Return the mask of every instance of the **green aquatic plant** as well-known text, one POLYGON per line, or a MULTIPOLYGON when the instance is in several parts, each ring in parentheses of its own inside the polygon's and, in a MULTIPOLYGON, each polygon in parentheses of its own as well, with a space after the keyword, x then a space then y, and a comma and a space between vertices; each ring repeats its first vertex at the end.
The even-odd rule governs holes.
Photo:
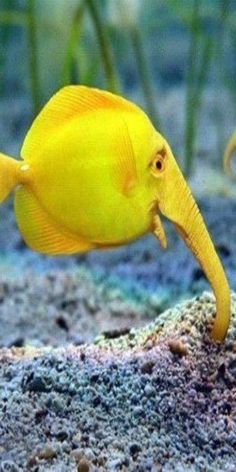
POLYGON ((61 85, 65 85, 70 84, 72 80, 73 70, 75 66, 77 60, 77 56, 79 45, 79 38, 82 26, 82 22, 85 10, 86 1, 84 0, 79 4, 73 16, 69 34, 68 43, 67 41, 65 56, 62 71, 61 85))
POLYGON ((3 26, 18 26, 27 27, 28 23, 28 14, 24 12, 8 10, 6 10, 0 12, 0 25, 3 26))
MULTIPOLYGON (((225 64, 226 60, 224 63, 224 72, 223 76, 224 82, 230 94, 233 103, 236 103, 236 97, 235 76, 235 70, 234 66, 232 69, 232 62, 230 62, 231 66, 231 69, 227 68, 227 64, 225 64)), ((229 28, 228 32, 229 42, 231 44, 233 56, 235 59, 236 55, 236 18, 235 16, 235 21, 233 24, 230 20, 230 16, 228 16, 227 19, 227 25, 229 28)), ((235 119, 236 117, 236 112, 235 114, 235 119)))
MULTIPOLYGON (((66 43, 66 49, 61 78, 61 86, 73 83, 81 83, 89 85, 94 84, 94 79, 99 73, 99 69, 103 69, 106 80, 107 86, 110 90, 119 90, 118 79, 118 75, 115 68, 112 57, 111 42, 108 32, 104 30, 103 21, 95 3, 89 5, 88 0, 82 0, 78 5, 73 15, 69 31, 68 39, 66 43), (93 36, 97 39, 95 41, 101 60, 96 56, 90 61, 87 59, 90 55, 88 44, 88 28, 87 19, 92 25, 92 35, 89 29, 89 41, 93 36)), ((107 28, 107 24, 104 26, 107 28)))
POLYGON ((12 0, 2 0, 0 8, 0 90, 2 94, 4 91, 4 85, 5 65, 7 57, 7 51, 8 45, 11 35, 13 26, 18 28, 19 27, 26 27, 28 23, 28 15, 20 11, 8 10, 14 6, 12 0))
POLYGON ((198 127, 199 116, 202 103, 202 99, 213 54, 213 40, 207 32, 205 33, 203 26, 203 20, 211 18, 213 14, 212 6, 204 4, 204 10, 202 0, 193 0, 189 3, 187 9, 184 3, 177 0, 167 0, 167 4, 174 14, 176 18, 180 20, 180 24, 185 26, 188 30, 189 34, 189 45, 186 63, 185 77, 186 89, 185 103, 184 124, 184 170, 187 177, 192 173, 198 127))
POLYGON ((201 4, 199 0, 194 0, 191 21, 189 26, 190 30, 190 40, 186 74, 186 99, 185 122, 185 145, 184 149, 185 167, 185 172, 188 177, 191 174, 192 170, 198 124, 198 120, 201 104, 202 97, 210 64, 212 53, 212 43, 210 38, 201 34, 201 21, 200 12, 201 4))
MULTIPOLYGON (((27 35, 27 45, 28 53, 29 69, 29 73, 31 93, 33 108, 33 115, 35 116, 39 110, 40 106, 40 92, 38 70, 37 60, 38 54, 37 49, 36 26, 35 4, 35 0, 28 0, 26 11, 24 12, 16 10, 16 11, 8 9, 8 10, 2 10, 0 13, 0 24, 4 26, 13 27, 17 26, 21 28, 26 31, 27 35)), ((8 8, 10 7, 8 2, 8 8)))
MULTIPOLYGON (((119 84, 118 75, 115 69, 112 56, 112 49, 107 30, 107 25, 103 18, 97 2, 93 0, 81 0, 73 11, 71 4, 68 19, 72 15, 71 28, 70 28, 68 41, 63 55, 64 59, 62 64, 61 81, 60 85, 65 85, 73 82, 73 69, 74 65, 80 69, 84 57, 89 57, 87 50, 83 51, 78 60, 79 40, 79 33, 82 26, 85 10, 93 26, 93 30, 95 35, 100 53, 101 62, 106 80, 107 88, 111 91, 118 92, 119 88, 119 84)), ((41 11, 41 4, 35 0, 29 0, 24 11, 16 11, 12 8, 0 12, 0 24, 13 27, 18 26, 22 27, 23 33, 26 33, 29 70, 29 79, 33 108, 33 115, 37 114, 40 106, 41 97, 40 84, 40 72, 42 76, 42 70, 41 65, 43 56, 43 52, 41 46, 47 30, 45 26, 47 20, 41 11)), ((93 64, 87 64, 87 71, 94 76, 97 70, 97 61, 93 61, 93 64)), ((42 99, 45 94, 42 80, 42 99)), ((83 79, 85 83, 89 82, 88 76, 83 79)), ((52 35, 53 29, 52 27, 49 35, 52 35)), ((52 3, 49 7, 53 9, 52 3)), ((60 55, 63 48, 63 46, 60 50, 60 55)), ((76 80, 79 81, 79 75, 76 80)))
POLYGON ((27 8, 28 8, 27 36, 28 38, 28 52, 30 75, 30 83, 33 108, 33 114, 35 117, 40 108, 40 90, 38 70, 38 53, 36 31, 36 19, 35 4, 35 0, 28 0, 27 8))
POLYGON ((119 89, 118 80, 118 76, 115 70, 113 62, 112 54, 112 50, 107 33, 106 29, 106 25, 102 22, 102 17, 99 10, 98 5, 95 0, 86 0, 86 5, 93 23, 96 34, 99 47, 105 75, 108 89, 112 92, 117 93, 119 89))
MULTIPOLYGON (((216 35, 216 47, 215 45, 216 54, 215 56, 217 69, 218 81, 221 86, 226 85, 227 81, 229 87, 229 81, 227 77, 226 67, 224 57, 224 49, 225 39, 226 27, 230 13, 230 0, 219 0, 218 11, 218 19, 216 27, 217 34, 216 35)), ((217 134, 216 132, 217 140, 217 153, 219 158, 221 158, 223 151, 223 144, 225 139, 224 132, 223 119, 222 108, 217 103, 214 113, 215 118, 216 122, 217 134)), ((234 87, 235 85, 235 78, 234 80, 234 87)))
MULTIPOLYGON (((16 2, 3 0, 4 7, 0 11, 0 22, 3 37, 5 29, 21 27, 22 37, 26 38, 27 50, 23 67, 28 70, 28 78, 22 85, 30 87, 34 116, 40 107, 40 103, 46 99, 50 93, 61 86, 71 83, 100 84, 102 79, 100 71, 104 72, 106 86, 109 90, 118 92, 124 79, 118 71, 125 70, 128 59, 132 53, 133 69, 138 72, 138 87, 142 92, 146 110, 156 125, 161 128, 160 117, 155 104, 156 90, 153 85, 151 70, 148 57, 150 41, 147 27, 141 28, 139 19, 145 12, 145 2, 127 1, 115 0, 117 1, 74 0, 50 2, 48 18, 41 2, 36 0, 29 0, 21 10, 16 2), (108 12, 110 7, 116 8, 117 24, 115 28, 111 29, 111 19, 108 12), (121 52, 117 53, 117 38, 122 36, 121 52), (52 57, 52 74, 49 68, 45 66, 52 57), (94 45, 94 51, 91 61, 91 49, 94 45), (48 47, 44 47, 46 37, 48 47), (67 14, 64 22, 65 10, 67 14)), ((219 82, 224 83, 235 99, 235 82, 226 69, 224 56, 223 41, 227 25, 232 38, 231 45, 233 50, 235 42, 235 16, 231 15, 230 2, 221 0, 214 5, 195 0, 189 2, 188 8, 177 0, 167 0, 165 6, 150 2, 150 10, 147 17, 152 20, 152 34, 160 32, 160 37, 173 20, 180 27, 187 27, 189 32, 189 47, 186 65, 186 88, 184 138, 184 166, 186 175, 190 175, 193 167, 200 111, 208 72, 213 59, 219 82), (171 6, 173 17, 169 16, 171 6), (155 19, 154 12, 160 13, 155 19), (209 22, 211 30, 205 25, 209 22)), ((221 110, 216 109, 218 150, 222 148, 223 136, 222 115, 221 110)), ((0 57, 2 78, 0 86, 3 81, 5 52, 3 48, 0 57)), ((158 41, 156 55, 161 47, 158 41)))
MULTIPOLYGON (((184 8, 183 4, 177 0, 168 0, 168 2, 184 23, 189 25, 190 37, 189 55, 188 59, 186 79, 187 90, 186 99, 185 126, 185 167, 187 176, 191 173, 193 164, 194 152, 198 123, 199 110, 201 106, 202 95, 204 91, 207 74, 214 59, 214 67, 216 82, 220 88, 226 85, 235 102, 236 97, 235 82, 234 74, 228 72, 225 57, 225 40, 230 33, 231 37, 231 44, 232 50, 236 50, 235 17, 232 13, 232 6, 230 0, 220 0, 217 2, 207 4, 197 0, 192 0, 192 13, 190 8, 184 8), (203 33, 203 22, 211 26, 211 30, 206 30, 207 36, 203 33)), ((214 114, 217 130, 216 134, 217 142, 216 151, 218 156, 222 156, 222 147, 224 140, 224 132, 222 108, 216 103, 214 114)))
POLYGON ((160 120, 156 109, 155 102, 155 94, 153 88, 148 66, 144 49, 142 34, 137 25, 133 23, 128 25, 128 29, 130 36, 136 62, 139 75, 140 83, 143 93, 145 99, 146 107, 147 111, 155 124, 157 126, 160 128, 160 120))
POLYGON ((145 47, 145 41, 141 30, 138 25, 138 17, 141 3, 137 4, 137 2, 132 1, 128 4, 123 0, 117 0, 115 11, 113 12, 113 16, 120 17, 120 24, 117 25, 124 31, 131 47, 130 52, 132 53, 136 66, 140 83, 139 85, 142 91, 145 102, 146 110, 154 123, 160 130, 160 119, 155 104, 156 99, 146 52, 145 47))
MULTIPOLYGON (((63 70, 62 79, 62 84, 67 84, 71 83, 71 79, 74 67, 80 70, 80 80, 81 78, 81 62, 85 54, 77 54, 80 47, 79 42, 80 32, 86 11, 89 15, 94 27, 101 56, 107 84, 109 90, 115 91, 119 90, 119 81, 117 72, 112 59, 112 54, 111 41, 109 38, 109 28, 104 27, 103 21, 95 0, 84 0, 79 6, 74 16, 69 37, 63 70)), ((124 3, 117 1, 115 15, 120 15, 122 22, 122 26, 125 30, 130 41, 138 72, 140 81, 140 85, 143 92, 147 111, 155 124, 160 127, 160 122, 155 105, 155 96, 146 57, 144 43, 141 33, 137 25, 137 18, 133 16, 134 8, 131 4, 127 5, 127 9, 132 11, 132 15, 124 11, 124 3)), ((87 77, 81 82, 86 83, 90 82, 89 77, 87 77)), ((105 26, 109 26, 109 18, 107 18, 105 26)))

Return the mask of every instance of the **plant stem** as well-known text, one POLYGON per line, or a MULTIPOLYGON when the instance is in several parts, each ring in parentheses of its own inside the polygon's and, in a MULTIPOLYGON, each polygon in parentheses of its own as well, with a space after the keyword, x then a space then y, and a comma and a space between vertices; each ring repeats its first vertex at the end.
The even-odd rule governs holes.
POLYGON ((27 26, 28 24, 28 16, 26 13, 10 11, 1 11, 0 16, 0 24, 5 25, 12 25, 27 26))
MULTIPOLYGON (((224 74, 225 68, 223 56, 224 54, 224 50, 225 28, 226 22, 229 15, 229 0, 220 0, 219 9, 219 20, 218 29, 216 51, 217 49, 217 55, 216 59, 218 68, 218 75, 219 81, 221 88, 224 84, 224 74)), ((217 153, 221 162, 224 146, 224 135, 223 118, 221 110, 219 107, 219 101, 218 105, 215 111, 215 115, 217 128, 217 153)))
POLYGON ((198 25, 199 11, 198 4, 197 0, 194 0, 192 15, 192 19, 190 27, 190 44, 188 57, 187 72, 187 76, 186 80, 187 84, 186 101, 185 126, 185 171, 186 175, 190 174, 192 166, 192 162, 194 150, 195 132, 196 125, 195 100, 195 89, 196 67, 196 63, 198 44, 198 25))
POLYGON ((83 16, 85 5, 85 0, 83 0, 78 7, 73 18, 67 47, 66 49, 65 58, 62 71, 62 86, 71 83, 72 76, 74 63, 76 54, 76 50, 78 46, 78 39, 81 27, 81 24, 83 16))
POLYGON ((127 25, 129 30, 133 48, 135 55, 138 70, 145 99, 147 107, 148 112, 150 117, 158 128, 160 127, 160 121, 158 117, 157 112, 154 101, 154 94, 150 76, 146 59, 143 47, 142 37, 135 23, 127 25))
POLYGON ((31 92, 33 108, 33 115, 36 116, 40 108, 39 83, 38 71, 37 56, 38 58, 37 49, 36 27, 35 16, 35 0, 28 0, 28 26, 27 30, 28 34, 28 42, 29 60, 30 76, 31 88, 31 92))
POLYGON ((190 35, 191 33, 187 70, 187 84, 186 103, 185 126, 185 172, 187 176, 191 175, 194 153, 194 148, 196 139, 197 123, 201 102, 202 95, 210 62, 212 48, 211 47, 211 40, 208 38, 201 38, 200 33, 200 4, 199 0, 194 0, 192 15, 192 21, 190 27, 190 35), (201 58, 197 62, 199 54, 201 58))
POLYGON ((105 26, 103 24, 95 0, 87 0, 87 5, 91 18, 93 22, 96 33, 102 59, 108 88, 111 92, 118 93, 118 87, 117 78, 113 64, 111 52, 111 48, 109 42, 106 32, 105 26))

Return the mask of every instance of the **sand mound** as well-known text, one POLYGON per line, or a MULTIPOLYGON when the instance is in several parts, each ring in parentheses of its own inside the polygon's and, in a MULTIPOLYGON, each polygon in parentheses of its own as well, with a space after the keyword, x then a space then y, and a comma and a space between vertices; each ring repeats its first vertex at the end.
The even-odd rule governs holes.
POLYGON ((233 316, 229 334, 224 344, 220 346, 211 342, 207 334, 207 327, 214 313, 214 303, 211 294, 205 293, 200 297, 193 299, 165 312, 153 322, 143 328, 132 329, 121 336, 117 331, 110 332, 97 338, 94 344, 60 348, 3 348, 0 353, 0 471, 7 471, 107 471, 234 471, 236 460, 236 296, 232 295, 233 305, 233 316))

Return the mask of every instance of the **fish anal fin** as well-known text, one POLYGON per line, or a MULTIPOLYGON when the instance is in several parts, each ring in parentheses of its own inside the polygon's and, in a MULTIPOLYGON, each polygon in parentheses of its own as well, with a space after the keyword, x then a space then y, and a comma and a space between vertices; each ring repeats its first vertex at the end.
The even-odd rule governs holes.
POLYGON ((137 112, 138 108, 136 105, 121 97, 106 91, 79 85, 69 85, 59 90, 47 103, 35 119, 25 138, 21 151, 22 158, 28 161, 34 156, 41 153, 43 148, 51 137, 54 131, 58 131, 60 127, 66 124, 75 117, 80 117, 83 113, 107 109, 115 109, 121 111, 137 112))
POLYGON ((91 244, 79 238, 77 239, 67 235, 60 231, 60 227, 55 224, 41 206, 37 199, 31 191, 22 185, 16 191, 14 204, 17 222, 23 238, 28 246, 35 251, 49 255, 67 255, 87 251, 93 248, 91 244))

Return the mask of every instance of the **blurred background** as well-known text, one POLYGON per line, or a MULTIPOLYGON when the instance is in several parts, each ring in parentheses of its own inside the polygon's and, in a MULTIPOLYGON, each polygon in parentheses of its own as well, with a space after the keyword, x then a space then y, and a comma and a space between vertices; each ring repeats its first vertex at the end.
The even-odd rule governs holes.
MULTIPOLYGON (((0 150, 11 155, 20 157, 20 149, 24 136, 37 113, 54 92, 66 84, 84 84, 103 88, 123 95, 141 105, 172 146, 174 154, 191 186, 227 271, 232 287, 236 289, 236 182, 225 176, 222 163, 223 151, 229 137, 236 126, 236 0, 0 0, 0 150)), ((31 286, 35 283, 32 274, 53 270, 73 273, 74 267, 86 271, 85 282, 81 274, 75 286, 85 285, 85 295, 91 299, 94 289, 98 300, 102 299, 98 324, 94 323, 95 309, 91 308, 92 318, 90 327, 94 335, 99 331, 107 313, 113 327, 129 324, 134 326, 141 315, 143 320, 154 316, 177 301, 210 288, 202 271, 171 226, 167 223, 168 250, 162 253, 156 240, 150 236, 131 245, 111 251, 90 253, 68 258, 50 258, 36 254, 26 248, 16 228, 11 200, 0 208, 0 270, 3 277, 17 275, 18 281, 30 271, 30 283, 26 279, 20 290, 32 299, 31 286), (88 292, 89 279, 95 280, 95 286, 88 292), (121 304, 128 300, 135 304, 131 308, 121 304), (108 308, 108 299, 115 303, 115 308, 108 308)), ((55 302, 58 298, 57 290, 67 296, 67 281, 60 291, 54 274, 55 285, 52 290, 56 299, 46 299, 45 305, 55 311, 55 302)), ((25 309, 22 315, 24 326, 35 326, 34 308, 26 299, 29 320, 25 309), (29 321, 34 317, 34 325, 29 321)), ((8 317, 9 309, 6 313, 5 333, 13 332, 14 316, 8 317)), ((67 301, 63 304, 62 318, 57 328, 67 334, 63 326, 67 301)), ((88 307, 82 311, 80 305, 74 316, 77 321, 83 311, 88 321, 88 307)), ((36 283, 33 299, 44 292, 36 283)), ((71 325, 73 336, 77 329, 71 325)), ((42 325, 48 327, 44 318, 42 325)), ((35 336, 41 332, 41 325, 35 336)), ((81 324, 77 331, 81 334, 81 324)), ((50 315, 47 323, 51 325, 50 315)))
POLYGON ((236 94, 236 2, 232 0, 30 0, 0 0, 0 95, 1 99, 0 124, 1 128, 0 139, 1 149, 10 151, 9 146, 19 153, 19 144, 33 118, 47 100, 57 89, 66 84, 77 83, 100 87, 122 94, 134 100, 142 106, 171 143, 185 173, 189 176, 199 169, 201 159, 221 168, 222 152, 226 141, 233 129, 236 122, 235 98, 236 94), (13 127, 15 143, 8 139, 13 127))

